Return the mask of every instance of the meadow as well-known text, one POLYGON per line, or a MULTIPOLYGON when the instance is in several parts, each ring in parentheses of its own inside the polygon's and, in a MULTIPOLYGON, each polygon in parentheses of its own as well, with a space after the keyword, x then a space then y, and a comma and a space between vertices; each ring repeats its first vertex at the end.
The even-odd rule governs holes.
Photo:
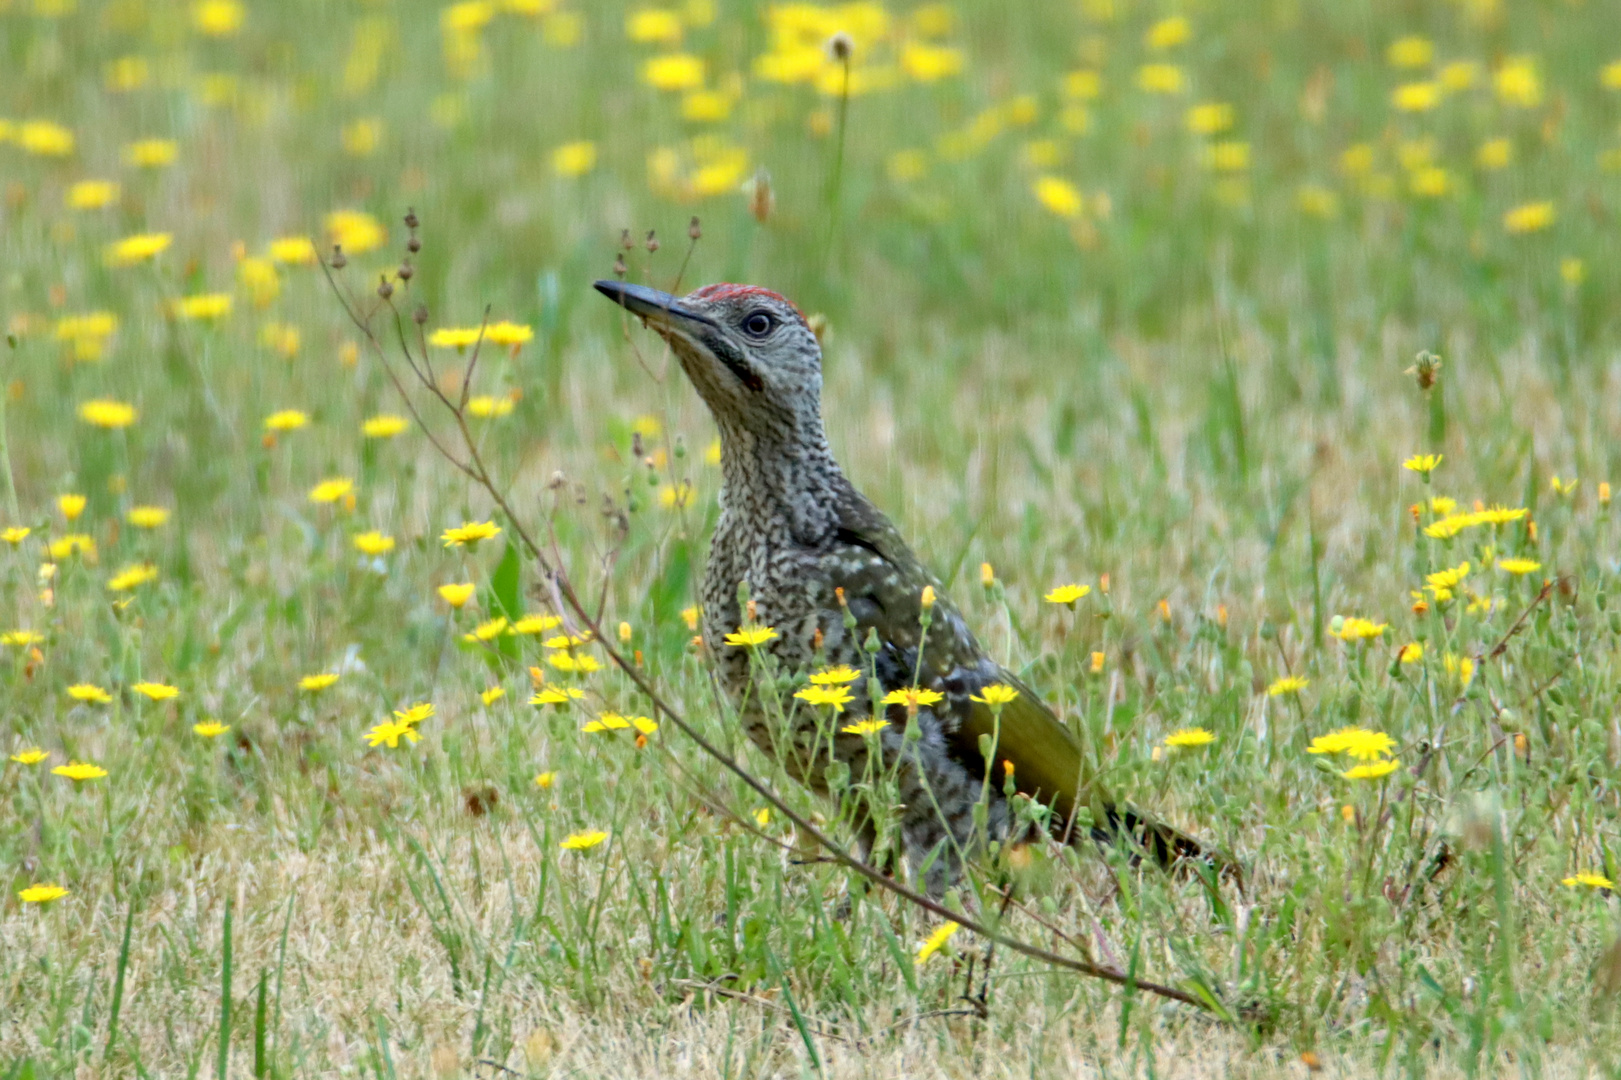
POLYGON ((0 0, 0 1058, 0 1077, 1620 1075, 1618 541, 1609 480, 1621 480, 1621 266, 1621 8, 1594 0, 1093 0, 812 5, 690 0, 654 7, 580 0, 0 0), (834 806, 800 789, 740 735, 692 633, 720 472, 713 425, 663 345, 589 288, 613 274, 675 291, 718 280, 766 284, 795 300, 822 330, 828 434, 846 469, 929 561, 990 650, 1062 711, 1122 793, 1234 856, 1242 882, 1133 864, 1121 851, 1022 848, 982 858, 947 906, 1006 940, 998 946, 831 860, 806 825, 846 842, 834 806), (740 760, 770 797, 706 756, 683 723, 740 760), (586 642, 568 591, 603 633, 586 642))

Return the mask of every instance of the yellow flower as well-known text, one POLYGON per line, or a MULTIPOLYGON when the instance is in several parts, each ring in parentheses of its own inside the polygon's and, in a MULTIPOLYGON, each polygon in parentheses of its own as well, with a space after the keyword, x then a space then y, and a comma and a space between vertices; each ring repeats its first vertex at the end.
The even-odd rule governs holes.
POLYGON ((656 89, 668 91, 680 91, 696 89, 702 86, 705 78, 705 65, 703 60, 690 54, 672 53, 650 58, 642 67, 642 80, 656 89))
POLYGON ((142 505, 133 507, 128 511, 126 516, 129 523, 136 528, 145 529, 154 529, 159 528, 166 524, 170 516, 169 510, 163 507, 142 505))
POLYGON ((717 122, 726 120, 732 112, 732 97, 724 92, 698 89, 686 92, 682 100, 682 119, 694 122, 717 122))
POLYGON ((224 37, 233 35, 239 30, 245 18, 245 10, 239 0, 201 0, 193 5, 193 23, 199 32, 211 37, 224 37))
POLYGON ((979 695, 971 695, 971 700, 992 707, 1003 706, 1012 702, 1020 696, 1019 691, 1005 684, 995 683, 983 687, 979 695))
POLYGON ((608 838, 608 833, 597 830, 573 833, 562 841, 559 846, 566 850, 586 850, 601 844, 608 838))
POLYGON ((958 74, 963 70, 965 59, 962 50, 947 46, 939 46, 916 41, 908 41, 901 47, 900 64, 905 74, 915 81, 927 83, 958 74))
POLYGON ((310 675, 300 678, 298 685, 299 689, 311 693, 317 693, 334 685, 339 679, 339 674, 327 672, 310 675))
POLYGON ((554 149, 551 160, 553 172, 560 177, 570 178, 582 176, 592 171, 597 163, 597 148, 594 142, 587 140, 581 140, 561 145, 554 149))
POLYGON ((757 647, 775 639, 779 636, 776 630, 770 627, 740 627, 737 632, 725 635, 724 642, 728 645, 736 647, 757 647))
POLYGON ((1579 258, 1567 256, 1561 259, 1560 266, 1560 276, 1565 283, 1573 288, 1580 286, 1585 281, 1587 274, 1585 262, 1579 258))
POLYGON ((1388 629, 1388 624, 1376 623, 1362 617, 1352 617, 1343 620, 1339 629, 1331 631, 1333 635, 1346 642, 1364 640, 1380 636, 1388 629))
POLYGON ((1554 204, 1550 201, 1540 201, 1516 206, 1505 213, 1503 219, 1503 227, 1510 235, 1521 235, 1542 230, 1552 225, 1556 217, 1554 204))
POLYGON ((1541 563, 1534 560, 1522 558, 1503 558, 1496 561, 1496 567, 1510 574, 1519 575, 1529 574, 1541 569, 1541 563))
POLYGON ((509 623, 506 617, 498 617, 480 624, 471 632, 463 635, 464 640, 470 642, 489 642, 500 636, 507 631, 509 623))
POLYGON ((0 531, 0 539, 13 546, 17 546, 31 534, 31 528, 13 526, 0 531))
POLYGON ((363 735, 369 745, 374 748, 385 744, 390 748, 397 748, 402 737, 411 743, 420 742, 420 736, 410 723, 385 721, 372 727, 363 735))
MULTIPOLYGON (((178 152, 178 144, 172 139, 150 138, 136 141, 125 146, 123 152, 124 161, 137 168, 160 168, 168 166, 176 160, 178 152)), ((165 233, 163 246, 167 247, 168 237, 165 233)))
POLYGON ((1203 161, 1206 167, 1217 172, 1241 172, 1249 168, 1250 147, 1248 143, 1236 141, 1224 141, 1206 147, 1203 161))
POLYGON ((93 560, 96 554, 96 545, 92 537, 82 534, 67 534, 49 543, 48 551, 53 560, 64 560, 77 552, 93 560))
POLYGON ((270 259, 278 264, 289 265, 314 266, 319 259, 313 242, 308 236, 288 236, 273 240, 269 245, 268 251, 270 259))
POLYGON ((1344 778, 1352 780, 1376 779, 1384 777, 1396 771, 1399 767, 1399 762, 1387 759, 1353 767, 1341 773, 1344 778))
POLYGON ((762 807, 753 812, 753 817, 759 827, 763 828, 769 825, 771 818, 771 811, 769 807, 762 807))
POLYGON ((414 725, 432 717, 436 714, 436 708, 432 703, 418 702, 403 710, 394 710, 393 714, 397 722, 407 725, 414 725))
POLYGON ((952 920, 944 923, 931 934, 920 946, 915 959, 915 965, 922 965, 933 955, 943 948, 952 936, 960 930, 960 925, 952 920))
POLYGON ((1476 512, 1467 516, 1471 519, 1470 524, 1490 524, 1495 526, 1514 522, 1525 518, 1529 511, 1525 508, 1507 508, 1500 506, 1494 506, 1485 510, 1476 512))
POLYGON ((367 532, 355 535, 352 541, 355 548, 365 555, 376 557, 392 551, 395 547, 395 541, 393 537, 383 534, 375 529, 367 532))
POLYGON ((80 418, 91 425, 111 430, 130 426, 137 419, 137 411, 129 404, 110 399, 96 399, 79 404, 78 412, 80 418))
POLYGON ((1308 679, 1292 675, 1279 678, 1269 685, 1267 689, 1267 694, 1272 697, 1295 694, 1310 684, 1308 679))
POLYGON ((351 479, 339 477, 326 479, 310 490, 308 494, 309 501, 319 504, 331 504, 351 494, 354 486, 351 479))
POLYGON ((643 43, 660 43, 670 45, 679 44, 683 35, 683 27, 680 17, 675 11, 661 8, 641 8, 631 12, 626 16, 625 29, 627 37, 633 41, 643 43))
POLYGON ((1222 133, 1232 128, 1235 122, 1235 110, 1231 104, 1211 102, 1196 105, 1190 108, 1185 115, 1185 125, 1191 133, 1199 135, 1212 135, 1222 133))
POLYGON ((222 318, 232 312, 233 298, 228 294, 220 293, 194 295, 180 298, 172 302, 169 309, 172 314, 181 319, 191 321, 206 321, 222 318))
POLYGON ((332 243, 342 247, 345 253, 352 255, 363 254, 379 248, 386 242, 387 232, 372 214, 347 209, 330 212, 324 220, 325 231, 332 243))
POLYGON ((129 591, 141 585, 156 580, 159 575, 158 569, 150 564, 136 564, 124 568, 108 581, 107 587, 110 591, 119 592, 129 591))
POLYGON ((1508 166, 1513 159, 1513 143, 1509 138, 1499 137, 1490 139, 1482 143, 1476 152, 1476 163, 1480 168, 1491 171, 1499 170, 1508 166))
POLYGON ((480 418, 502 417, 510 414, 514 408, 514 401, 510 396, 494 397, 487 395, 476 395, 469 400, 467 410, 470 415, 480 418))
POLYGON ((533 330, 529 325, 515 323, 508 320, 503 320, 489 325, 485 332, 485 340, 493 344, 503 346, 514 346, 529 342, 533 339, 533 330))
POLYGON ((362 427, 362 434, 368 438, 391 438, 400 434, 409 427, 409 422, 405 418, 388 414, 380 414, 366 420, 362 427))
POLYGON ((82 513, 85 508, 87 501, 85 496, 77 494, 65 494, 58 497, 57 506, 64 519, 70 522, 76 520, 82 513))
POLYGON ((196 734, 205 738, 214 738, 231 730, 230 726, 212 720, 194 724, 192 729, 196 734))
POLYGON ((103 778, 108 775, 108 771, 94 764, 73 761, 66 765, 53 768, 52 773, 76 782, 103 778))
POLYGON ((1414 455, 1403 461, 1402 468, 1427 476, 1444 460, 1444 454, 1419 454, 1414 455))
POLYGON ((1438 80, 1443 89, 1447 91, 1462 91, 1470 88, 1477 82, 1480 74, 1480 65, 1472 60, 1451 61, 1439 69, 1438 80))
POLYGON ((428 339, 429 343, 435 347, 454 348, 460 350, 477 344, 483 336, 483 327, 471 328, 441 328, 433 332, 428 339))
POLYGON ((1471 684, 1476 665, 1474 660, 1469 656, 1458 657, 1451 653, 1444 653, 1443 658, 1443 667, 1449 675, 1455 677, 1461 686, 1466 688, 1471 684))
POLYGON ((1165 738, 1164 743, 1167 747, 1182 748, 1191 748, 1209 744, 1216 740, 1214 734, 1203 728, 1197 727, 1177 730, 1165 738))
POLYGON ((1393 739, 1385 733, 1357 727, 1346 727, 1314 739, 1307 749, 1310 754, 1335 754, 1342 753, 1360 760, 1372 760, 1383 756, 1394 750, 1396 745, 1393 739))
POLYGON ((271 431, 291 431, 304 427, 308 422, 308 414, 292 408, 271 413, 264 421, 264 428, 271 431))
POLYGON ((102 209, 117 201, 120 194, 120 186, 117 182, 102 180, 84 180, 73 184, 66 193, 65 202, 70 209, 85 210, 102 209))
POLYGON ((1046 602, 1054 604, 1073 604, 1090 593, 1091 587, 1087 585, 1069 584, 1056 587, 1043 597, 1046 602))
POLYGON ((899 705, 904 706, 910 711, 936 704, 944 699, 944 695, 937 691, 915 687, 909 687, 890 691, 881 700, 881 704, 886 706, 899 705))
POLYGON ((1407 664, 1416 662, 1422 658, 1424 651, 1424 645, 1415 641, 1403 645, 1398 655, 1400 663, 1407 664))
POLYGON ((24 765, 33 765, 47 760, 50 756, 50 752, 34 747, 17 752, 11 756, 11 760, 24 765))
POLYGON ((674 509, 683 508, 691 504, 693 498, 694 490, 690 484, 684 481, 677 485, 661 485, 658 493, 660 505, 666 509, 674 509))
POLYGON ((567 704, 573 700, 580 700, 584 698, 584 691, 578 688, 572 687, 561 688, 549 686, 539 690, 530 698, 528 703, 532 705, 554 705, 567 704))
POLYGON ((1533 108, 1539 105, 1542 99, 1542 81, 1534 63, 1528 58, 1521 57, 1509 60, 1494 75, 1494 87, 1500 100, 1509 105, 1525 108, 1533 108))
POLYGON ((1404 112, 1422 112, 1432 110, 1439 104, 1441 97, 1441 88, 1437 83, 1429 81, 1407 83, 1398 87, 1392 92, 1391 101, 1394 108, 1404 112))
POLYGON ((64 157, 72 154, 75 144, 74 134, 71 130, 50 121, 34 120, 23 123, 19 128, 17 141, 26 152, 39 156, 52 157, 64 157))
POLYGON ((496 686, 488 688, 480 693, 480 700, 487 706, 492 704, 496 701, 505 696, 505 691, 503 687, 496 686))
POLYGON ((544 647, 551 649, 572 649, 588 643, 593 640, 593 635, 589 631, 579 635, 557 635, 547 639, 543 643, 544 647))
POLYGON ((835 714, 842 713, 851 699, 851 689, 847 686, 817 686, 813 685, 801 689, 795 693, 794 697, 804 701, 813 706, 831 706, 835 714))
POLYGON ((166 684, 144 681, 133 685, 131 689, 155 702, 177 698, 181 692, 176 687, 166 684))
POLYGON ((35 904, 48 903, 69 894, 69 890, 54 884, 46 883, 33 885, 18 892, 19 899, 24 903, 31 903, 35 904))
POLYGON ((0 645, 21 647, 35 644, 44 640, 43 635, 27 630, 15 630, 0 634, 0 645))
MULTIPOLYGON (((808 680, 813 684, 824 686, 851 682, 860 677, 860 672, 848 665, 838 665, 811 675, 808 680)), ((689 630, 697 627, 689 625, 689 630)))
POLYGON ((93 684, 75 684, 68 687, 66 692, 74 700, 90 704, 106 704, 112 701, 112 697, 105 689, 93 684))
POLYGON ((513 623, 511 629, 512 633, 522 635, 534 635, 548 632, 561 624, 561 619, 557 616, 545 614, 527 614, 513 623))
POLYGON ((1387 49, 1386 58, 1391 66, 1399 68, 1419 68, 1427 66, 1432 62, 1434 51, 1433 43, 1425 38, 1414 35, 1400 38, 1392 42, 1387 49))
POLYGON ((440 536, 446 548, 465 545, 474 546, 480 541, 492 538, 503 530, 491 521, 468 523, 448 529, 440 536))
POLYGON ((548 664, 561 671, 574 673, 589 674, 601 670, 602 664, 592 656, 584 655, 577 656, 567 652, 555 652, 547 657, 548 664))
POLYGON ((1175 15, 1160 20, 1152 25, 1144 35, 1144 42, 1147 47, 1154 50, 1163 50, 1185 43, 1191 36, 1191 25, 1185 16, 1175 15))
POLYGON ((845 726, 840 729, 842 733, 864 736, 874 734, 889 726, 888 720, 880 720, 866 719, 845 726))
POLYGON ((1182 69, 1176 65, 1163 63, 1144 64, 1137 70, 1137 83, 1140 89, 1150 93, 1173 95, 1183 92, 1185 78, 1182 69))
POLYGON ((453 608, 459 609, 464 606, 474 594, 476 586, 472 583, 455 583, 438 586, 438 594, 453 608))
POLYGON ((1562 884, 1572 888, 1583 886, 1600 889, 1614 889, 1614 882, 1607 877, 1593 872, 1583 872, 1562 879, 1562 884))
POLYGON ((1454 567, 1434 572, 1426 575, 1426 580, 1430 589, 1438 594, 1442 591, 1449 591, 1455 589, 1468 575, 1472 565, 1466 561, 1454 567))
POLYGON ((554 786, 557 774, 552 771, 538 773, 535 777, 533 781, 536 786, 543 790, 549 789, 554 786))
POLYGON ((1074 185, 1059 177, 1047 175, 1039 177, 1033 185, 1033 191, 1038 201, 1050 212, 1060 217, 1075 218, 1081 215, 1084 207, 1082 195, 1074 185))

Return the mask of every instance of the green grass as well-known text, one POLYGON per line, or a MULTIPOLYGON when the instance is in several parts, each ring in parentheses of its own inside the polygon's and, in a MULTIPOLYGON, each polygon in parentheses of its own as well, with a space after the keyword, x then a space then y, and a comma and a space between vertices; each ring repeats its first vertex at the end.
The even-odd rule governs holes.
MULTIPOLYGON (((625 40, 626 7, 568 0, 548 15, 495 12, 465 75, 448 70, 440 8, 414 2, 253 4, 235 36, 201 36, 186 5, 84 0, 61 18, 0 1, 0 315, 6 323, 0 525, 34 530, 0 552, 0 629, 40 633, 37 645, 0 646, 0 751, 50 750, 48 762, 0 767, 0 1076, 631 1075, 1069 1075, 1084 1061, 1112 1075, 1299 1075, 1309 1051, 1332 1075, 1616 1074, 1621 913, 1609 891, 1560 885, 1577 871, 1617 877, 1619 538, 1599 483, 1621 475, 1614 215, 1621 210, 1621 93, 1602 84, 1621 18, 1597 2, 1190 5, 1191 39, 1157 54, 1143 36, 1170 6, 952 4, 962 74, 851 98, 839 176, 835 99, 751 74, 771 42, 763 6, 720 0, 682 45, 739 95, 722 123, 683 121, 681 97, 641 83, 643 61, 667 47, 625 40), (549 609, 545 579, 513 539, 531 531, 686 720, 839 839, 838 807, 802 792, 741 738, 688 639, 720 471, 705 458, 714 430, 671 359, 588 288, 610 272, 626 228, 630 276, 662 286, 740 279, 776 287, 827 321, 824 408, 840 460, 938 571, 988 647, 1083 730, 1118 790, 1239 857, 1244 890, 1138 869, 1102 851, 977 867, 975 884, 1018 883, 998 929, 1023 942, 1211 998, 1209 1012, 1082 977, 961 933, 925 965, 912 959, 940 920, 819 857, 808 835, 702 754, 667 718, 646 745, 578 729, 600 711, 655 712, 624 672, 590 674, 580 706, 529 707, 539 639, 462 640, 483 619, 549 609), (494 503, 415 432, 363 439, 365 418, 405 407, 316 267, 281 266, 277 296, 258 308, 232 252, 321 231, 335 208, 371 212, 389 235, 337 276, 363 299, 404 254, 407 206, 423 219, 403 312, 426 303, 431 329, 511 318, 534 329, 521 349, 482 349, 472 391, 516 402, 470 430, 516 517, 475 549, 444 549, 443 529, 492 515, 494 503), (722 193, 693 198, 650 182, 650 155, 716 134, 747 156, 722 193), (1390 734, 1401 768, 1384 780, 1349 781, 1309 741, 1353 723, 1390 734), (1434 495, 1528 509, 1528 520, 1430 540, 1408 508, 1434 495), (1424 114, 1393 110, 1390 92, 1457 59, 1476 63, 1475 82, 1424 114), (119 321, 98 362, 54 336, 62 317, 105 309, 119 321), (415 744, 369 749, 362 733, 418 700, 437 706, 415 744), (174 235, 156 262, 109 269, 104 245, 146 231, 174 235), (1415 614, 1426 574, 1468 560, 1467 592, 1415 614), (41 118, 74 131, 71 155, 29 154, 20 124, 41 118), (1506 103, 1495 77, 1519 56, 1541 71, 1538 101, 1506 103), (232 292, 234 311, 212 324, 167 315, 176 297, 232 292), (173 166, 137 170, 120 153, 140 136, 177 140, 173 166), (136 423, 104 432, 76 416, 95 397, 133 403, 136 423), (1136 89, 1140 64, 1178 63, 1188 88, 1171 98, 1136 89), (1192 135, 1184 113, 1199 101, 1233 104, 1231 133, 1192 135), (1407 33, 1434 41, 1430 68, 1395 71, 1385 49, 1407 33), (106 209, 65 209, 69 185, 98 177, 122 185, 106 209), (1056 217, 1033 194, 1041 175, 1078 188, 1080 216, 1056 217), (1451 190, 1425 199, 1410 188, 1424 138, 1451 190), (1218 175, 1203 163, 1214 141, 1249 143, 1248 169, 1218 175), (1547 229, 1512 235, 1503 215, 1546 199, 1556 210, 1547 229), (107 64, 137 54, 149 63, 144 87, 108 90, 107 64), (555 147, 593 140, 594 170, 554 176, 555 147), (763 166, 776 202, 762 223, 736 184, 763 166), (97 543, 42 577, 48 544, 70 532, 97 543), (1350 615, 1390 624, 1366 645, 1331 636, 1350 615), (397 538, 393 553, 362 560, 350 538, 372 528, 397 538), (354 480, 354 507, 307 499, 329 476, 354 480), (381 135, 370 154, 346 153, 342 130, 368 119, 381 135), (1433 391, 1403 373, 1422 349, 1444 358, 1433 391), (1203 749, 1164 751, 1166 735, 1196 725, 1217 737, 1203 749), (1094 586, 1073 613, 1040 597, 1069 580, 1094 586), (48 771, 73 759, 101 764, 109 776, 74 784, 48 771), (276 409, 305 410, 309 426, 268 436, 262 421, 276 409), (158 580, 114 595, 111 576, 150 561, 158 580), (1101 72, 1096 99, 1066 98, 1065 73, 1101 72), (1400 462, 1422 450, 1445 454, 1428 487, 1400 462), (299 329, 291 359, 263 342, 269 322, 299 329), (435 587, 475 582, 470 606, 453 613, 435 587), (1513 142, 1505 169, 1476 164, 1491 138, 1513 142), (1329 217, 1300 208, 1305 185, 1334 194, 1329 217), (134 505, 168 507, 161 529, 132 527, 134 505), (71 891, 46 905, 16 895, 45 881, 71 891), (1345 150, 1372 147, 1371 175, 1346 171, 1345 150), (106 687, 110 704, 75 703, 74 683, 106 687), (1311 680, 1297 696, 1265 693, 1285 673, 1311 680), (131 690, 145 679, 180 688, 162 703, 131 690), (583 852, 558 847, 584 829, 610 838, 583 852), (1507 556, 1542 564, 1522 578, 1490 564, 1507 556), (89 502, 72 524, 55 507, 65 492, 89 502), (317 694, 297 680, 326 670, 343 677, 317 694), (684 481, 697 493, 684 509, 660 498, 684 481), (896 168, 902 150, 923 150, 920 176, 896 168)), ((918 24, 897 6, 881 42, 858 38, 857 64, 887 65, 918 24)), ((414 389, 435 434, 456 443, 448 415, 414 389)), ((465 356, 431 350, 452 392, 465 356)))

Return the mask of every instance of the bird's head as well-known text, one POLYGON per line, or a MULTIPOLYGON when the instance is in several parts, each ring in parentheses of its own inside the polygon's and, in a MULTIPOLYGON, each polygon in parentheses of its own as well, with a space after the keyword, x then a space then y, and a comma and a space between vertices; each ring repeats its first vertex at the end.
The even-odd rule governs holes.
POLYGON ((777 293, 760 287, 731 284, 710 284, 680 297, 642 286, 603 279, 594 284, 599 291, 640 318, 667 341, 724 432, 734 423, 758 436, 777 434, 820 432, 821 353, 819 343, 798 308, 777 293))

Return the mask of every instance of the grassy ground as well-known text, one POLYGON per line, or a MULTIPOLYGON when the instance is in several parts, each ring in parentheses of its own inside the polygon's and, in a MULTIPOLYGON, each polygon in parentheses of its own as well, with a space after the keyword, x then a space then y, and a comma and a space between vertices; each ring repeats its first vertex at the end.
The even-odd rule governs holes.
MULTIPOLYGON (((1594 1, 967 4, 813 9, 695 0, 666 10, 555 0, 467 5, 0 0, 0 311, 9 332, 0 363, 0 677, 0 1075, 1261 1075, 1617 1074, 1621 912, 1607 887, 1617 867, 1617 535, 1606 480, 1621 473, 1621 382, 1612 233, 1621 198, 1621 15, 1594 1), (1005 933, 1209 997, 1209 1012, 1061 972, 961 933, 919 962, 938 921, 828 865, 787 821, 701 755, 618 671, 563 672, 539 633, 463 640, 496 618, 551 611, 545 580, 511 542, 520 524, 544 539, 664 696, 807 815, 836 816, 739 743, 687 627, 718 482, 709 421, 665 355, 588 289, 622 253, 634 280, 767 283, 827 319, 825 411, 842 462, 944 577, 990 649, 1064 710, 1130 797, 1239 856, 1243 891, 1131 868, 1112 855, 1029 852, 974 879, 1018 882, 1005 933), (509 319, 531 336, 480 352, 471 433, 520 520, 508 520, 416 430, 367 436, 366 419, 409 412, 298 240, 346 243, 342 288, 363 299, 406 252, 405 207, 423 219, 401 310, 427 305, 429 332, 509 319), (1307 748, 1347 725, 1391 737, 1367 762, 1307 748), (580 728, 606 710, 665 721, 643 739, 580 728), (419 701, 435 708, 391 749, 364 736, 419 701), (824 43, 843 30, 854 44, 849 100, 824 43), (532 667, 582 699, 535 707, 532 667), (499 536, 447 549, 444 530, 489 519, 499 536), (1041 598, 1068 582, 1092 587, 1073 609, 1041 598), (1442 357, 1432 389, 1411 370, 1422 349, 1442 357), (170 237, 160 254, 109 246, 144 234, 170 237), (1421 452, 1443 456, 1429 479, 1401 463, 1421 452), (362 555, 354 538, 375 529, 393 549, 362 555), (79 781, 52 772, 74 760, 106 771, 79 781), (1166 745, 1183 728, 1214 736, 1198 747, 1166 745), (461 609, 437 588, 473 584, 461 609)), ((431 347, 441 384, 457 392, 466 352, 431 347)), ((420 388, 411 397, 441 437, 453 431, 420 388)))

